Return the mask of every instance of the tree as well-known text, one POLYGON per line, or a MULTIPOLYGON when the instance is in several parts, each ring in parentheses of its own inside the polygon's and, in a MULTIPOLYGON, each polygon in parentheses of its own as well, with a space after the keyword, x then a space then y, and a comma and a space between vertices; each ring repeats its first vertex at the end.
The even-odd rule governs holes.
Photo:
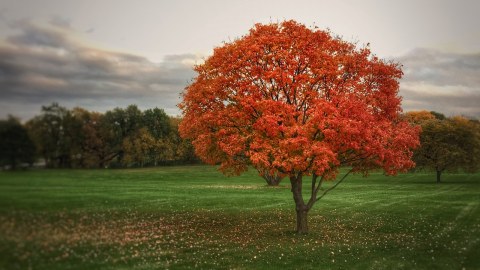
POLYGON ((6 120, 0 120, 0 166, 2 167, 7 166, 14 170, 23 163, 33 164, 36 150, 34 144, 30 138, 26 129, 18 120, 11 116, 6 120))
POLYGON ((468 172, 473 172, 478 171, 480 164, 480 127, 477 122, 461 117, 451 117, 453 118, 438 117, 439 113, 433 114, 432 112, 432 117, 419 122, 422 127, 422 132, 420 137, 421 145, 414 153, 414 158, 418 168, 432 170, 436 172, 436 182, 441 183, 441 176, 445 171, 454 172, 461 170, 468 172))
POLYGON ((112 163, 117 166, 121 164, 124 156, 123 141, 127 138, 135 134, 139 129, 143 127, 143 120, 142 113, 136 105, 129 105, 126 109, 116 108, 111 111, 107 111, 102 119, 102 122, 100 123, 102 136, 107 143, 108 153, 102 162, 103 164, 112 163))
POLYGON ((126 138, 123 141, 124 156, 122 161, 125 166, 134 166, 143 167, 151 162, 151 157, 156 158, 156 154, 157 142, 153 136, 149 133, 147 128, 142 128, 132 135, 126 138))
POLYGON ((107 140, 109 139, 108 135, 110 134, 108 128, 102 128, 103 118, 103 114, 96 112, 91 112, 79 107, 72 109, 72 115, 81 126, 81 130, 77 134, 76 139, 79 143, 80 153, 81 156, 78 161, 81 168, 103 168, 105 161, 109 155, 109 150, 107 140))
POLYGON ((57 102, 47 106, 43 106, 41 114, 28 121, 26 125, 29 133, 38 147, 39 154, 44 158, 47 167, 56 168, 73 168, 77 167, 84 168, 116 166, 155 166, 162 164, 176 162, 187 162, 196 161, 191 143, 181 138, 178 133, 179 118, 174 121, 161 109, 157 108, 140 111, 136 105, 131 105, 126 108, 116 108, 105 113, 91 112, 79 107, 70 110, 61 106, 57 102))
POLYGON ((432 120, 436 118, 436 117, 432 112, 428 112, 428 111, 423 110, 421 111, 412 111, 408 112, 403 115, 403 119, 415 125, 421 125, 426 122, 432 120))
POLYGON ((445 120, 446 118, 444 114, 438 112, 432 111, 429 112, 434 116, 434 118, 441 120, 445 120))
POLYGON ((183 119, 176 117, 170 117, 170 132, 167 138, 162 141, 165 146, 165 150, 167 155, 165 160, 178 163, 194 163, 198 162, 198 158, 196 157, 194 149, 192 144, 189 139, 182 139, 179 133, 179 125, 183 119))
POLYGON ((284 178, 284 175, 277 171, 272 171, 267 168, 257 168, 257 172, 258 171, 260 176, 265 180, 268 186, 278 186, 283 178, 284 178))
POLYGON ((163 109, 156 108, 152 109, 148 109, 143 112, 143 122, 152 136, 157 139, 167 137, 171 130, 170 124, 170 120, 168 116, 163 109))
POLYGON ((394 174, 414 166, 411 149, 417 146, 419 129, 400 119, 400 99, 397 95, 399 82, 402 73, 398 64, 381 60, 371 54, 368 47, 360 48, 353 44, 331 36, 328 32, 308 28, 293 21, 264 25, 258 24, 245 36, 215 49, 213 55, 195 69, 198 75, 183 93, 183 100, 179 105, 185 115, 179 129, 184 138, 192 139, 196 154, 204 161, 210 164, 220 164, 220 170, 227 174, 239 174, 252 165, 257 168, 268 168, 271 173, 279 172, 289 177, 297 217, 296 230, 299 234, 308 232, 307 214, 314 204, 329 191, 319 194, 323 182, 335 179, 341 166, 349 166, 351 172, 367 174, 372 169, 383 168, 387 174, 394 174), (310 197, 306 202, 303 197, 303 180, 304 176, 311 176, 310 197))
POLYGON ((42 106, 42 114, 28 121, 26 125, 30 135, 35 143, 40 154, 45 160, 47 167, 56 168, 66 168, 71 167, 72 163, 73 150, 76 150, 74 138, 79 134, 78 126, 75 122, 75 120, 70 111, 56 103, 53 103, 49 106, 42 106))
POLYGON ((157 166, 160 162, 164 162, 168 160, 175 159, 173 155, 172 150, 167 142, 170 135, 173 131, 170 123, 170 119, 163 109, 156 108, 152 109, 148 109, 143 112, 143 122, 149 133, 153 138, 155 147, 154 147, 148 152, 149 158, 149 165, 157 166))
POLYGON ((87 138, 84 132, 84 123, 81 118, 76 115, 79 113, 85 113, 86 110, 77 107, 72 110, 68 110, 68 112, 63 120, 64 135, 68 140, 65 152, 69 155, 67 167, 78 168, 85 167, 85 143, 87 138))

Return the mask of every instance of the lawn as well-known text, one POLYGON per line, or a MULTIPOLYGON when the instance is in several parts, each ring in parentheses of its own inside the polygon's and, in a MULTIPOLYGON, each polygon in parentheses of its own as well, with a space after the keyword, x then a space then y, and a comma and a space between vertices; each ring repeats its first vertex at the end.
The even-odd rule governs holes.
POLYGON ((0 269, 262 269, 480 269, 480 174, 459 174, 445 175, 443 184, 435 184, 434 174, 406 174, 388 178, 379 173, 372 173, 367 179, 357 175, 352 176, 316 204, 309 217, 310 234, 301 236, 294 235, 295 219, 294 205, 287 179, 278 188, 268 188, 253 170, 239 177, 225 177, 210 166, 186 166, 148 169, 116 170, 34 170, 22 172, 0 172, 0 269))

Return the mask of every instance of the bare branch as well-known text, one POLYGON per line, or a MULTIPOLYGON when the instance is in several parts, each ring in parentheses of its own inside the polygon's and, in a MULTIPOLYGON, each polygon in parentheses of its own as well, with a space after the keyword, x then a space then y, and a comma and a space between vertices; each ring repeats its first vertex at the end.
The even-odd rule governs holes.
POLYGON ((338 181, 337 182, 336 184, 324 191, 322 195, 316 199, 316 201, 320 200, 323 197, 330 191, 337 187, 342 181, 344 181, 348 175, 352 172, 353 168, 351 169, 338 181))

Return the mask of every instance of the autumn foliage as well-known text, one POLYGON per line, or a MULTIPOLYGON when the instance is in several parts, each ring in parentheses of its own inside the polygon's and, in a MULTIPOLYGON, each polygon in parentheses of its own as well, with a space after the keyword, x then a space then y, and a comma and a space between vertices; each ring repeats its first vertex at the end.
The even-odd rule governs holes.
POLYGON ((445 172, 455 172, 459 171, 472 173, 480 170, 480 125, 477 121, 468 119, 460 116, 450 117, 446 117, 441 114, 435 112, 421 111, 413 111, 405 114, 405 119, 422 127, 422 132, 420 138, 421 146, 415 150, 413 158, 415 160, 418 169, 424 169, 436 172, 436 182, 441 183, 441 175, 445 172))
POLYGON ((370 53, 369 47, 359 48, 353 44, 332 36, 329 32, 308 28, 293 21, 264 25, 258 24, 245 36, 215 49, 213 55, 195 69, 198 75, 191 85, 186 88, 180 107, 185 115, 180 127, 182 137, 192 139, 197 155, 208 164, 220 164, 221 171, 228 174, 239 174, 251 165, 257 168, 268 169, 272 173, 280 173, 290 178, 297 212, 297 232, 306 232, 306 214, 316 200, 322 181, 336 178, 340 166, 350 166, 353 172, 367 173, 372 169, 383 168, 387 174, 394 174, 412 167, 412 148, 418 146, 418 129, 399 118, 400 99, 397 95, 402 72, 396 63, 383 61, 370 53), (312 190, 310 199, 306 203, 302 196, 302 176, 312 175, 312 190))

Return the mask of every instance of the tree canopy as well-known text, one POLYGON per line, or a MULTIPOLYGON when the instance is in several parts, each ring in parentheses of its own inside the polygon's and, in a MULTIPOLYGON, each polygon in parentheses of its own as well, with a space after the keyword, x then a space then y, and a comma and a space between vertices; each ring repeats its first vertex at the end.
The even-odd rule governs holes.
POLYGON ((329 32, 308 28, 293 21, 285 21, 280 23, 256 24, 247 35, 214 49, 213 55, 195 69, 198 74, 193 83, 186 88, 180 107, 185 115, 179 129, 183 137, 192 139, 197 155, 204 161, 211 164, 220 164, 220 169, 227 174, 239 174, 252 165, 257 168, 268 169, 272 174, 279 172, 290 178, 297 214, 297 232, 307 232, 306 214, 316 201, 322 182, 336 178, 340 166, 350 166, 353 172, 367 173, 372 169, 383 168, 387 174, 394 174, 412 167, 412 148, 418 146, 418 128, 399 118, 400 102, 398 87, 402 73, 398 64, 382 60, 371 54, 369 47, 359 48, 353 44, 332 36, 329 32), (302 176, 312 175, 312 190, 310 199, 305 203, 302 193, 302 176))
POLYGON ((18 120, 11 116, 6 120, 0 120, 0 167, 8 166, 10 169, 14 170, 23 163, 30 164, 34 162, 35 153, 36 149, 34 144, 30 138, 26 129, 18 120))
POLYGON ((420 138, 421 142, 421 146, 414 152, 414 158, 418 168, 432 170, 436 172, 436 179, 437 183, 441 183, 441 176, 443 172, 454 172, 461 170, 468 172, 476 172, 480 167, 480 126, 477 122, 458 116, 448 118, 438 113, 422 111, 420 112, 410 112, 406 114, 407 119, 421 125, 422 131, 420 138), (417 117, 422 114, 424 117, 417 117))
POLYGON ((161 164, 172 163, 197 162, 192 146, 189 141, 182 140, 178 134, 178 125, 179 119, 169 116, 161 109, 155 108, 142 111, 135 105, 131 105, 125 108, 115 108, 104 113, 92 112, 78 107, 70 110, 54 103, 48 106, 43 106, 41 113, 28 121, 25 126, 38 149, 38 155, 44 159, 47 167, 54 168, 93 168, 116 167, 133 167, 156 166, 161 164))

